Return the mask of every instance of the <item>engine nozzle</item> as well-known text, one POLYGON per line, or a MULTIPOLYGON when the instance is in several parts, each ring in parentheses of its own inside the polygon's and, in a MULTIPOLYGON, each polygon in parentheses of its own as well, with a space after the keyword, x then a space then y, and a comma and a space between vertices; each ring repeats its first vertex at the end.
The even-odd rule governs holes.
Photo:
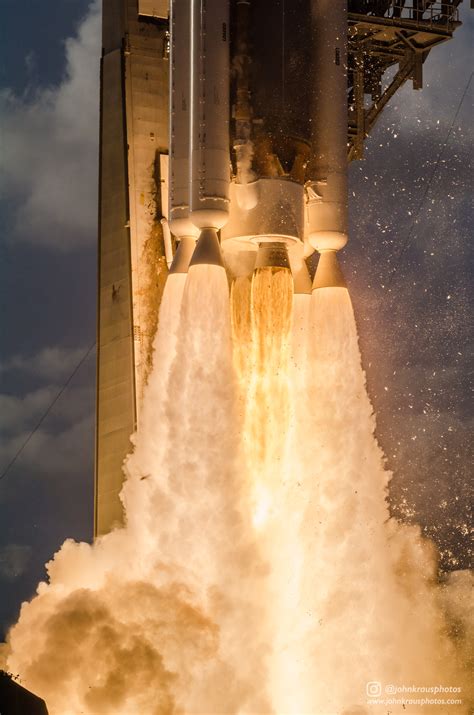
POLYGON ((290 264, 287 245, 282 241, 261 241, 259 245, 255 267, 257 269, 268 267, 285 268, 290 270, 290 264))
POLYGON ((204 228, 202 229, 189 265, 192 266, 201 264, 208 265, 212 265, 224 267, 217 231, 213 228, 204 228))
POLYGON ((183 236, 179 242, 176 252, 169 270, 170 274, 183 273, 187 273, 189 268, 190 263, 196 244, 196 239, 192 236, 183 236))
POLYGON ((347 285, 339 264, 337 257, 337 252, 334 250, 327 250, 321 252, 316 272, 313 283, 313 290, 322 288, 333 287, 347 288, 347 285))

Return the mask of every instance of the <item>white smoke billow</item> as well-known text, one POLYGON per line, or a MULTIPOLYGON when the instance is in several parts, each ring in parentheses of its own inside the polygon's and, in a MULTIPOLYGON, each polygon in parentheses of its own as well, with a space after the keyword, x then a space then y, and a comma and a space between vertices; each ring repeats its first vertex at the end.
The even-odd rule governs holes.
MULTIPOLYGON (((346 289, 328 288, 314 291, 310 305, 307 297, 299 296, 294 325, 302 326, 295 336, 293 369, 294 391, 299 395, 295 403, 292 452, 299 454, 299 464, 289 466, 295 523, 303 565, 300 584, 296 589, 301 611, 310 614, 304 626, 305 666, 309 668, 304 681, 307 685, 306 712, 345 713, 364 702, 367 681, 422 686, 443 683, 467 688, 453 643, 449 640, 435 582, 436 561, 432 545, 422 539, 416 529, 407 529, 389 518, 386 492, 389 476, 384 467, 383 455, 374 437, 375 421, 365 387, 351 302, 346 289), (309 311, 310 321, 301 318, 309 311), (304 340, 305 326, 310 338, 304 340)), ((390 705, 392 712, 406 712, 407 705, 390 705)), ((291 711, 291 693, 286 707, 291 711)))
POLYGON ((5 652, 6 668, 20 674, 22 683, 46 700, 51 715, 225 715, 352 715, 369 713, 469 713, 467 666, 472 627, 465 620, 469 583, 465 573, 454 574, 447 584, 438 584, 435 549, 414 527, 404 527, 390 518, 386 498, 389 475, 374 434, 375 420, 365 386, 351 301, 346 289, 320 289, 311 296, 293 295, 291 273, 267 268, 233 283, 230 303, 226 273, 221 267, 196 265, 187 274, 168 277, 154 347, 154 365, 144 396, 141 424, 126 464, 127 479, 122 493, 127 526, 97 540, 92 546, 67 541, 48 566, 49 582, 40 584, 37 597, 22 607, 19 621, 10 632, 5 652), (463 705, 433 706, 367 704, 366 684, 371 682, 426 687, 442 685, 462 688, 463 705))

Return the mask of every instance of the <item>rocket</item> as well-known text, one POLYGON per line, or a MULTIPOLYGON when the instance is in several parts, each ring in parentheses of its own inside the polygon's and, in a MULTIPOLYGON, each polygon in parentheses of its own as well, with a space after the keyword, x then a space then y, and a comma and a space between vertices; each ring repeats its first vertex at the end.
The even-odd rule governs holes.
POLYGON ((457 0, 451 3, 426 3, 424 8, 391 0, 381 3, 354 0, 109 0, 103 3, 100 134, 100 195, 98 321, 98 360, 95 534, 103 534, 124 521, 120 494, 123 478, 122 463, 130 448, 129 436, 140 426, 142 400, 151 365, 158 306, 168 271, 183 275, 198 264, 220 266, 230 279, 255 276, 259 270, 286 271, 292 275, 295 294, 303 295, 326 287, 345 286, 337 255, 347 242, 347 162, 363 158, 364 142, 392 97, 406 81, 421 89, 425 61, 435 46, 443 44, 460 25, 457 0), (317 262, 318 266, 312 281, 308 269, 317 262))
MULTIPOLYGON (((230 161, 229 144, 229 3, 221 0, 175 0, 170 7, 171 40, 170 67, 170 132, 169 201, 170 229, 179 242, 178 253, 184 238, 188 248, 182 250, 191 264, 224 265, 217 232, 227 223, 229 212, 230 161), (198 242, 191 253, 192 243, 196 238, 198 242)), ((184 264, 180 256, 179 264, 184 264)))
POLYGON ((319 252, 320 257, 313 285, 314 289, 326 287, 345 287, 345 282, 336 257, 336 252, 346 245, 348 237, 348 176, 347 141, 347 2, 333 2, 329 0, 311 0, 312 52, 312 67, 315 77, 312 94, 311 155, 308 166, 306 186, 306 199, 307 215, 306 238, 311 247, 319 252))
POLYGON ((305 260, 316 251, 321 254, 312 289, 346 285, 335 254, 347 243, 347 3, 328 0, 293 0, 294 12, 283 11, 280 27, 278 9, 270 18, 262 0, 172 0, 170 4, 170 114, 169 137, 169 228, 178 245, 170 271, 181 272, 198 263, 224 266, 232 277, 269 265, 292 271, 296 293, 311 291, 305 260), (275 63, 269 62, 261 40, 266 36, 275 53, 275 63), (284 45, 299 35, 299 23, 304 30, 301 47, 284 45), (270 102, 266 102, 262 86, 274 91, 270 102), (300 83, 292 65, 302 72, 300 83))

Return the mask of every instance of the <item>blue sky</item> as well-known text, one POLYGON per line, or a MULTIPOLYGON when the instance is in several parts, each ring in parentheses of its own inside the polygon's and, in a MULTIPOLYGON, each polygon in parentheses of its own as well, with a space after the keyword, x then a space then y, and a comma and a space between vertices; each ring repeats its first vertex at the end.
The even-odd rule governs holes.
MULTIPOLYGON (((469 437, 473 427, 468 378, 472 342, 471 237, 472 81, 469 87, 474 14, 464 2, 462 27, 452 41, 434 50, 426 62, 424 90, 415 93, 408 84, 390 104, 367 143, 365 161, 350 165, 351 239, 343 259, 356 311, 369 389, 377 415, 378 436, 394 474, 391 489, 392 508, 397 515, 420 523, 442 548, 445 568, 467 565, 466 532, 470 464, 469 437)), ((2 0, 2 54, 0 70, 0 120, 2 132, 1 214, 1 292, 2 350, 0 356, 0 471, 5 467, 95 339, 99 56, 100 52, 100 7, 84 0, 30 0, 27 14, 15 0, 2 0)), ((88 541, 92 538, 95 360, 92 352, 0 485, 0 634, 15 618, 22 599, 29 598, 44 573, 44 564, 67 537, 88 541)))
MULTIPOLYGON (((98 75, 100 48, 99 8, 81 0, 43 3, 30 1, 28 15, 8 0, 1 5, 3 22, 0 106, 3 166, 0 182, 2 187, 1 288, 2 350, 0 360, 1 465, 5 466, 34 426, 95 337, 95 308, 98 127, 98 75), (77 37, 79 27, 83 34, 72 43, 68 38, 77 37)), ((22 599, 30 597, 44 573, 44 565, 66 537, 91 540, 92 532, 95 356, 93 352, 0 486, 0 631, 14 618, 22 599)))

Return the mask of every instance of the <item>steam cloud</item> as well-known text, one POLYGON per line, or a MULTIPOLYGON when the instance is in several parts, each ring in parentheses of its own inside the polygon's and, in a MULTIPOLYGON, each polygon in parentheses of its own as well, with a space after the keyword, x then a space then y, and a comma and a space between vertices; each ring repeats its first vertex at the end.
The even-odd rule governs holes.
MULTIPOLYGON (((162 715, 171 713, 333 715, 386 712, 386 706, 366 706, 366 682, 429 685, 441 683, 463 688, 463 704, 452 712, 469 712, 465 665, 472 631, 464 616, 469 583, 462 572, 452 577, 450 585, 437 583, 435 548, 413 527, 405 527, 389 518, 386 497, 389 475, 374 435, 375 420, 365 387, 352 308, 347 289, 322 289, 309 296, 293 295, 290 271, 267 269, 233 283, 230 304, 225 270, 215 266, 192 266, 188 275, 170 275, 160 309, 160 321, 154 347, 154 368, 146 388, 140 428, 134 439, 134 450, 126 462, 127 479, 122 494, 127 520, 126 526, 98 539, 93 546, 67 541, 48 565, 49 583, 40 584, 37 597, 23 606, 18 624, 11 630, 4 654, 9 671, 20 673, 23 683, 46 700, 51 715, 162 715)), ((391 712, 411 712, 401 705, 391 705, 391 712)))

